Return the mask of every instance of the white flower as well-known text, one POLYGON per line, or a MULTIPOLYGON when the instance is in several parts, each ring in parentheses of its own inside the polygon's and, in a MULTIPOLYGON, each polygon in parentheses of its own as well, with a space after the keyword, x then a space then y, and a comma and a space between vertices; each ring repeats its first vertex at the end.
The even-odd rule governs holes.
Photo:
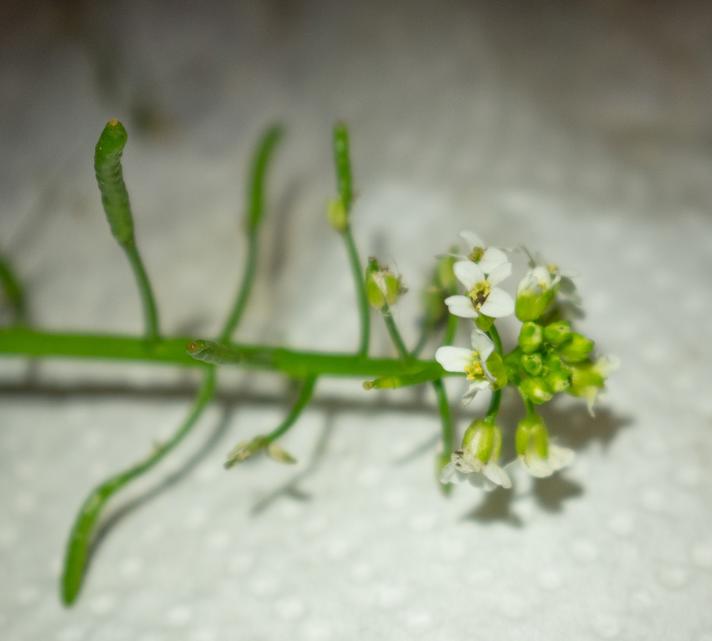
POLYGON ((455 275, 467 290, 468 296, 458 295, 450 296, 444 300, 451 314, 465 318, 475 318, 480 314, 494 318, 506 317, 514 312, 514 302, 509 293, 495 286, 511 274, 511 266, 509 262, 502 264, 487 276, 478 265, 470 261, 457 261, 453 267, 455 275))
POLYGON ((497 426, 478 420, 469 427, 463 439, 462 448, 452 453, 450 462, 443 469, 440 475, 440 482, 445 483, 468 481, 472 485, 489 491, 499 486, 509 489, 512 485, 508 474, 498 463, 502 440, 501 431, 497 426))
POLYGON ((559 446, 550 442, 547 428, 540 416, 534 413, 521 420, 518 424, 515 439, 515 444, 519 462, 530 475, 537 478, 543 478, 548 477, 572 463, 575 457, 573 450, 559 446))
POLYGON ((435 358, 446 371, 455 372, 464 372, 470 384, 464 396, 465 403, 471 401, 479 391, 491 388, 492 384, 486 365, 487 360, 494 350, 494 343, 482 332, 476 329, 472 331, 471 338, 472 349, 449 346, 442 346, 436 350, 435 358))
POLYGON ((545 478, 564 468, 569 466, 575 459, 575 455, 574 451, 568 448, 549 443, 547 457, 540 456, 536 451, 531 450, 519 457, 519 461, 530 475, 537 478, 545 478))
POLYGON ((488 247, 484 241, 478 235, 471 231, 465 230, 460 233, 460 237, 464 239, 469 248, 467 255, 457 257, 467 259, 477 264, 484 273, 488 275, 503 267, 503 265, 508 265, 509 274, 511 271, 511 264, 508 257, 503 250, 495 247, 488 247))
POLYGON ((582 300, 577 290, 575 280, 576 274, 562 272, 557 264, 546 261, 540 254, 531 252, 524 246, 521 246, 521 250, 525 253, 528 259, 528 264, 531 270, 538 269, 544 269, 549 272, 550 288, 558 284, 558 294, 560 303, 567 307, 570 313, 578 318, 584 315, 582 308, 582 300))

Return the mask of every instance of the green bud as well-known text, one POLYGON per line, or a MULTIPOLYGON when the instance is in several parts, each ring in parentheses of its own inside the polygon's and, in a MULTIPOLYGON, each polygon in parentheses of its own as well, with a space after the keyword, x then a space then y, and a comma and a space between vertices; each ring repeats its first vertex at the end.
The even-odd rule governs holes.
POLYGON ((422 298, 424 313, 424 323, 429 327, 433 327, 438 325, 444 321, 447 317, 447 307, 444 302, 445 295, 441 289, 434 285, 428 285, 423 292, 422 298))
POLYGON ((544 329, 544 339, 551 345, 557 347, 563 345, 572 335, 572 331, 570 325, 567 321, 559 321, 548 324, 544 329))
POLYGON ((520 348, 516 348, 504 357, 504 363, 508 381, 514 384, 518 384, 520 369, 520 359, 522 355, 520 348))
POLYGON ((583 335, 578 333, 572 333, 570 339, 559 351, 561 358, 570 363, 577 363, 586 360, 594 349, 594 342, 590 339, 583 335))
POLYGON ((540 404, 550 401, 553 397, 553 392, 544 378, 538 377, 533 377, 529 378, 526 378, 520 383, 519 388, 522 394, 533 403, 540 404))
POLYGON ((349 223, 348 214, 341 198, 332 199, 328 204, 327 213, 327 217, 330 224, 337 232, 342 233, 347 229, 349 223))
POLYGON ((543 371, 543 361, 541 355, 537 353, 533 354, 523 354, 520 361, 522 367, 526 373, 532 376, 538 376, 543 371))
POLYGON ((515 314, 520 321, 534 321, 541 317, 547 310, 555 298, 557 287, 557 282, 545 267, 538 266, 529 270, 518 286, 518 291, 515 306, 515 314))
POLYGON ((554 393, 559 393, 568 389, 571 382, 571 375, 563 369, 558 371, 551 371, 545 376, 545 380, 554 393))
POLYGON ((496 352, 492 352, 488 358, 486 364, 488 372, 494 380, 494 387, 497 389, 501 389, 507 385, 508 379, 507 370, 504 362, 501 356, 496 352))
POLYGON ((470 456, 478 459, 484 463, 499 459, 501 449, 502 439, 501 428, 483 419, 479 419, 472 422, 464 434, 462 442, 462 449, 468 452, 470 456))
POLYGON ((380 310, 386 305, 390 306, 396 303, 399 297, 407 291, 403 285, 400 277, 393 273, 386 267, 380 266, 374 259, 370 259, 366 272, 366 291, 369 304, 375 309, 380 310))
POLYGON ((541 417, 536 414, 533 414, 522 419, 518 424, 515 436, 515 448, 518 456, 524 457, 535 455, 542 459, 548 459, 548 431, 541 417))
MULTIPOLYGON (((435 280, 441 289, 449 294, 457 292, 457 280, 454 273, 453 266, 457 259, 453 256, 448 255, 440 258, 437 263, 435 280)), ((454 252, 458 248, 452 248, 454 252)))
POLYGON ((522 324, 518 339, 518 343, 524 353, 529 354, 537 351, 542 344, 543 338, 543 331, 541 326, 531 321, 527 321, 522 324))
POLYGON ((559 372, 560 371, 567 371, 567 367, 566 367, 558 354, 554 352, 549 352, 551 353, 547 354, 544 360, 544 365, 547 370, 559 372))
POLYGON ((480 314, 474 320, 476 327, 482 331, 485 332, 489 331, 494 323, 494 319, 490 317, 480 314))
POLYGON ((614 357, 602 357, 594 363, 579 364, 571 366, 571 385, 568 391, 571 395, 584 398, 587 400, 590 412, 593 413, 593 405, 600 391, 604 387, 607 378, 613 370, 617 369, 619 365, 618 360, 614 357))

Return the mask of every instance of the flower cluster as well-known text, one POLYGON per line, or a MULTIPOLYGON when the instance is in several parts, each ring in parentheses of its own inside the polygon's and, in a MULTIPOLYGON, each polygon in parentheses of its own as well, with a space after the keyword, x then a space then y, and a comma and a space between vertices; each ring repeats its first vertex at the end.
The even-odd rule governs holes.
MULTIPOLYGON (((548 264, 525 250, 530 267, 518 286, 515 300, 499 285, 512 274, 512 264, 506 250, 488 246, 474 233, 466 231, 460 234, 468 246, 464 254, 451 254, 448 258, 452 276, 465 289, 464 294, 451 293, 443 300, 450 314, 460 318, 471 319, 474 324, 470 337, 471 349, 446 345, 436 349, 435 358, 446 371, 463 373, 468 383, 464 398, 466 404, 480 391, 489 390, 493 395, 485 419, 475 420, 466 431, 460 447, 440 464, 440 480, 445 483, 467 480, 474 485, 488 489, 498 486, 511 488, 508 470, 512 464, 520 464, 532 477, 547 477, 570 464, 574 457, 573 451, 551 442, 546 425, 534 408, 550 401, 560 392, 586 399, 591 414, 595 402, 616 362, 612 357, 593 359, 594 341, 575 330, 564 316, 580 316, 580 300, 573 279, 562 273, 556 265, 548 264), (505 466, 500 465, 502 430, 496 423, 502 389, 508 385, 517 388, 527 414, 517 425, 514 441, 517 460, 505 466), (505 355, 495 322, 514 314, 521 323, 517 345, 505 355)), ((441 276, 441 282, 448 282, 448 278, 441 276)))

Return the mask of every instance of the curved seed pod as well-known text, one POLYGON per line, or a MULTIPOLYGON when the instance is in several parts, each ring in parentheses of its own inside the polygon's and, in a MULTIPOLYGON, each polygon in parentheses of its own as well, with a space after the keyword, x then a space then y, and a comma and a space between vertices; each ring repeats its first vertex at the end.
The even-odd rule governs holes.
POLYGON ((133 219, 130 206, 128 193, 124 182, 121 163, 121 158, 128 136, 124 126, 116 119, 112 119, 105 126, 95 148, 94 162, 96 177, 102 200, 103 207, 113 235, 122 246, 133 245, 134 237, 133 219))
POLYGON ((353 202, 353 183, 350 156, 350 150, 348 130, 344 124, 338 124, 334 127, 333 136, 333 151, 339 194, 344 208, 347 214, 350 210, 353 202))

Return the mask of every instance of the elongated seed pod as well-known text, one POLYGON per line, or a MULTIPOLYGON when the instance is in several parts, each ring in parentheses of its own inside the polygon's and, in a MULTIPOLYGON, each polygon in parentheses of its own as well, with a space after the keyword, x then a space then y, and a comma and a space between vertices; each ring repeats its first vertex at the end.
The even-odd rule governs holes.
POLYGON ((353 184, 350 154, 349 133, 345 125, 341 124, 337 124, 334 128, 333 135, 333 150, 337 181, 339 193, 342 203, 347 213, 350 211, 353 200, 353 184))
POLYGON ((112 119, 106 125, 96 145, 94 161, 96 177, 102 200, 102 204, 113 235, 120 245, 127 246, 134 243, 134 228, 128 193, 123 178, 121 159, 128 136, 124 127, 117 119, 112 119))

